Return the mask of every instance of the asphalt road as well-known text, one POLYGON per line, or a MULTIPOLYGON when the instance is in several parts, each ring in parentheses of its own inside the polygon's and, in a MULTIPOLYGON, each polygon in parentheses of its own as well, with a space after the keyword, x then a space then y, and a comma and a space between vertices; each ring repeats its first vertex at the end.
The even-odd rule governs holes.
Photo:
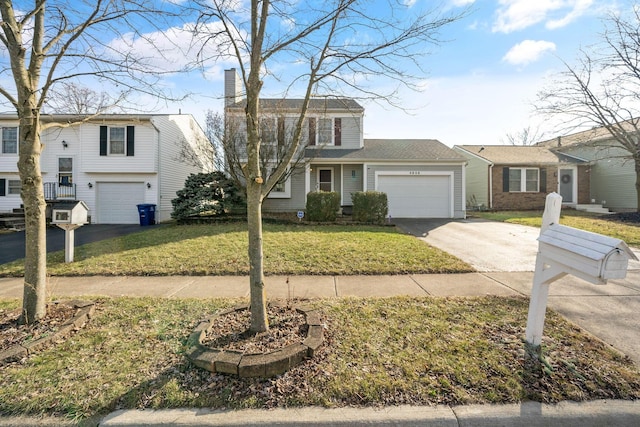
MULTIPOLYGON (((76 247, 81 245, 115 237, 142 231, 150 227, 157 227, 162 225, 142 226, 135 224, 129 224, 115 225, 105 224, 101 225, 95 224, 88 224, 75 230, 75 236, 74 238, 76 247)), ((25 231, 0 234, 0 264, 7 263, 19 259, 24 258, 25 250, 25 231)), ((55 226, 51 226, 47 228, 47 252, 52 252, 65 249, 65 231, 55 226)))

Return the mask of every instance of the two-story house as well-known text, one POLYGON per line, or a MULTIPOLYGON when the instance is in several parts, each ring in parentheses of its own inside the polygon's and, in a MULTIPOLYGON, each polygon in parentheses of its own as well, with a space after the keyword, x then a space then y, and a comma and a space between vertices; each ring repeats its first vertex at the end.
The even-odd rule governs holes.
MULTIPOLYGON (((171 200, 176 197, 176 191, 182 188, 187 175, 213 169, 211 164, 199 168, 181 160, 180 152, 186 147, 197 151, 207 137, 191 115, 138 115, 116 114, 99 116, 88 121, 69 125, 78 120, 78 116, 62 115, 42 115, 42 123, 62 125, 48 128, 41 133, 41 141, 44 146, 41 157, 41 165, 46 201, 51 204, 61 200, 83 200, 90 209, 91 224, 133 224, 139 221, 137 204, 156 204, 155 221, 169 220, 172 209, 171 200)), ((21 206, 20 189, 21 185, 17 167, 19 128, 17 115, 0 115, 0 131, 2 135, 2 145, 0 153, 0 211, 10 211, 21 206)))
MULTIPOLYGON (((432 139, 364 139, 364 108, 352 98, 311 98, 303 129, 304 156, 291 175, 273 189, 263 204, 264 211, 291 212, 305 210, 306 196, 310 191, 334 191, 340 194, 342 207, 346 212, 352 204, 351 195, 355 192, 372 190, 386 192, 389 203, 389 216, 396 218, 461 218, 465 216, 465 158, 440 142, 432 139)), ((262 99, 260 104, 263 147, 277 155, 279 146, 286 138, 299 115, 301 99, 262 99)), ((228 120, 234 117, 240 124, 244 116, 244 102, 238 75, 235 69, 225 71, 225 114, 228 120)))

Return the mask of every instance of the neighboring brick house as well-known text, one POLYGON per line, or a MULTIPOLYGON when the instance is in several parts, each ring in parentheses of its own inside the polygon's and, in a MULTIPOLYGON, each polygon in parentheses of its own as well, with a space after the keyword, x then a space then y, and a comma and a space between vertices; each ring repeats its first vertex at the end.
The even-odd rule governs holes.
POLYGON ((543 209, 545 204, 545 198, 548 193, 556 192, 563 196, 563 204, 574 207, 580 204, 589 204, 590 166, 585 160, 564 154, 554 152, 548 148, 536 146, 478 145, 461 145, 453 148, 467 159, 466 178, 467 210, 487 208, 491 209, 518 210, 543 209))

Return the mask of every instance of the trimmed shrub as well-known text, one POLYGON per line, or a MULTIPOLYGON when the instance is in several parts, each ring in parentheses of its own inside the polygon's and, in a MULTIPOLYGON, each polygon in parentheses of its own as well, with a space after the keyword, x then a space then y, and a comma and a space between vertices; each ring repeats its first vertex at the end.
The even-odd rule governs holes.
POLYGON ((228 178, 221 172, 190 174, 186 180, 184 188, 176 192, 178 198, 172 199, 173 210, 171 217, 180 221, 189 218, 208 216, 220 216, 228 213, 237 212, 246 213, 246 204, 243 193, 232 180, 228 178))
POLYGON ((386 193, 374 191, 367 191, 365 192, 357 192, 352 194, 353 210, 353 219, 356 221, 368 223, 380 224, 384 223, 388 213, 388 201, 386 193))
POLYGON ((322 222, 331 221, 335 221, 340 207, 340 195, 336 192, 324 192, 311 192, 307 194, 307 200, 306 207, 307 219, 310 221, 317 221, 322 222))

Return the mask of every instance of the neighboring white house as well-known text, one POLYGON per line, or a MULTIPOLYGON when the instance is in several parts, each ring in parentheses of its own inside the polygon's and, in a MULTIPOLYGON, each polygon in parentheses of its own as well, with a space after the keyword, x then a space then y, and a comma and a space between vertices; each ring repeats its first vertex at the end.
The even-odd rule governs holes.
MULTIPOLYGON (((90 209, 91 224, 132 224, 140 222, 136 204, 156 204, 155 220, 159 222, 169 220, 172 209, 171 200, 176 197, 176 191, 182 188, 189 174, 213 170, 212 161, 200 168, 180 160, 180 153, 184 146, 197 152, 202 143, 208 141, 204 133, 191 115, 146 115, 115 114, 98 116, 86 122, 68 125, 78 120, 78 116, 64 115, 42 115, 43 123, 62 124, 42 131, 41 140, 44 147, 41 156, 41 167, 47 203, 54 203, 60 200, 83 200, 90 209)), ((2 145, 0 153, 0 211, 10 211, 21 206, 20 183, 17 166, 18 156, 18 119, 16 115, 0 115, 0 129, 2 136, 2 145)))
MULTIPOLYGON (((344 211, 352 206, 352 196, 354 192, 373 190, 387 193, 390 215, 395 218, 464 218, 466 213, 465 192, 465 158, 440 142, 432 139, 364 139, 364 108, 351 98, 313 98, 310 103, 303 128, 303 143, 306 148, 304 160, 285 181, 278 184, 263 203, 264 211, 293 212, 306 209, 306 195, 312 191, 333 191, 339 193, 344 211)), ((301 99, 260 99, 263 150, 282 146, 299 114, 301 99)), ((245 108, 240 82, 235 70, 225 71, 225 112, 228 122, 242 125, 245 108)))

